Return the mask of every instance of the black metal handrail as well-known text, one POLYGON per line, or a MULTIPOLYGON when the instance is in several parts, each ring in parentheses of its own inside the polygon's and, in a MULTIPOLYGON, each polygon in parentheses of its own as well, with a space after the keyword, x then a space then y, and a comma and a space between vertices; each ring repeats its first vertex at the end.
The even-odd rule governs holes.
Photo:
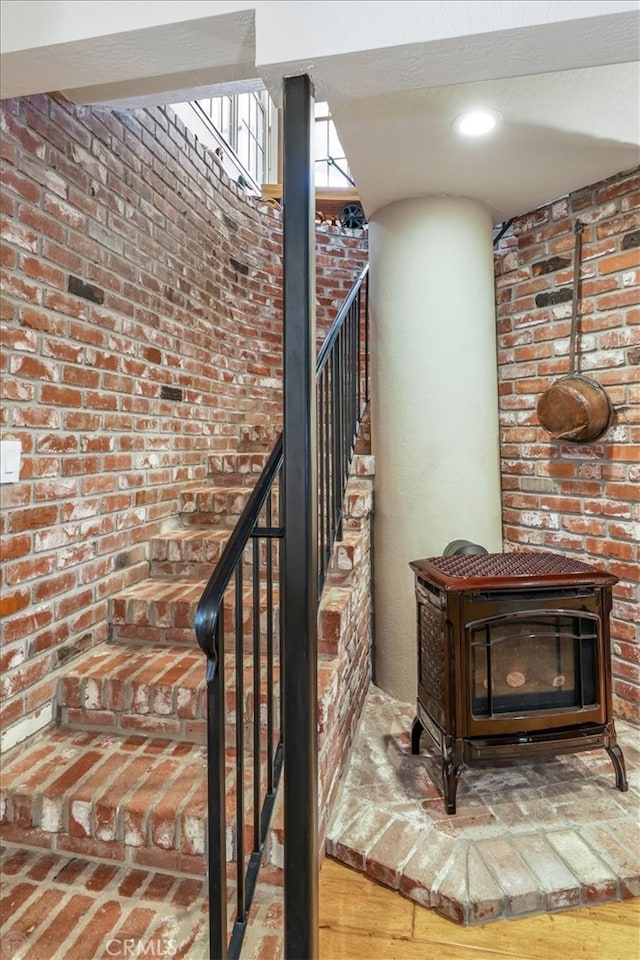
MULTIPOLYGON (((199 601, 195 617, 196 638, 207 659, 208 828, 210 959, 239 956, 282 768, 283 734, 275 680, 275 666, 281 651, 281 626, 275 631, 274 593, 286 593, 286 584, 280 584, 284 510, 282 472, 284 458, 283 439, 280 435, 214 570, 199 601), (235 822, 236 914, 230 937, 227 928, 227 849, 225 743, 225 602, 228 591, 233 590, 235 678, 236 818, 235 822), (245 657, 251 660, 253 714, 249 721, 253 731, 249 761, 253 770, 246 771, 244 696, 245 657), (244 833, 246 809, 243 786, 245 772, 252 772, 253 835, 246 870, 244 833), (244 631, 245 569, 250 569, 251 621, 251 646, 246 652, 244 631), (261 704, 263 658, 265 662, 266 740, 263 750, 261 704), (261 634, 261 591, 264 595, 264 639, 261 634), (262 796, 263 759, 266 770, 265 792, 262 796), (279 545, 274 559, 273 542, 279 545)), ((321 588, 329 564, 333 543, 341 536, 343 500, 358 427, 369 397, 368 265, 357 278, 322 345, 316 363, 318 402, 318 569, 321 588)))
MULTIPOLYGON (((199 601, 195 617, 195 629, 199 645, 209 660, 217 664, 218 656, 215 640, 218 619, 225 592, 242 556, 247 543, 254 533, 259 515, 279 474, 282 465, 283 455, 282 433, 280 434, 272 451, 231 535, 199 601)), ((271 536, 281 536, 281 530, 271 532, 271 536)))
POLYGON ((360 420, 369 400, 368 264, 356 280, 325 340, 318 355, 316 367, 317 393, 318 481, 318 596, 320 596, 335 540, 341 538, 343 500, 360 420))

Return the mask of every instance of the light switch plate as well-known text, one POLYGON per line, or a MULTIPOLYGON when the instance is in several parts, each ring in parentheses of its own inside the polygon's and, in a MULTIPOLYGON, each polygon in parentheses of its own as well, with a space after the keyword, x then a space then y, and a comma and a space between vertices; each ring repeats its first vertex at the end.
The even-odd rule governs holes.
POLYGON ((0 484, 18 482, 19 478, 21 463, 21 445, 20 441, 14 440, 2 440, 0 443, 0 484))

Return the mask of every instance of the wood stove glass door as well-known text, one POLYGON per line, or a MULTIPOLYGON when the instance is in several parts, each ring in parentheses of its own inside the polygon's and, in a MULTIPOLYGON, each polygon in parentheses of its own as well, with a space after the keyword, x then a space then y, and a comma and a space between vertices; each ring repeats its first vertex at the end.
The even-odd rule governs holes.
POLYGON ((567 715, 578 712, 582 715, 586 711, 599 712, 598 619, 595 615, 570 611, 534 612, 522 611, 479 621, 468 626, 471 692, 471 725, 475 721, 520 718, 546 717, 545 724, 554 716, 559 724, 571 723, 567 715))

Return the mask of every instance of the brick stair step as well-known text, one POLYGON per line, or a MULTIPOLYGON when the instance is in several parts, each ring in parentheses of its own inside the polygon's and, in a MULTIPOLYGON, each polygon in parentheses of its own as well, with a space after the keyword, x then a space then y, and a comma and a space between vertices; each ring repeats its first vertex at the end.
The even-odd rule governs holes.
POLYGON ((74 853, 199 875, 204 874, 204 848, 206 809, 206 763, 204 746, 136 735, 126 736, 58 729, 41 735, 36 743, 10 753, 3 763, 1 800, 3 825, 0 834, 8 841, 51 848, 61 852, 74 853))
MULTIPOLYGON (((54 853, 7 844, 3 850, 3 895, 12 906, 11 913, 3 917, 8 958, 22 956, 87 960, 91 957, 178 957, 184 960, 201 960, 208 955, 208 892, 205 878, 102 862, 75 855, 54 853)), ((274 868, 262 868, 252 906, 243 947, 247 957, 282 957, 282 931, 274 919, 282 916, 282 873, 274 868)), ((227 886, 229 936, 235 919, 236 888, 230 869, 227 886)))
MULTIPOLYGON (((243 632, 245 639, 245 650, 252 642, 253 620, 254 620, 253 607, 254 594, 252 584, 245 579, 243 593, 243 632)), ((232 582, 227 592, 225 599, 224 624, 225 628, 225 645, 228 650, 233 642, 232 634, 235 630, 236 617, 235 612, 235 589, 232 582)), ((263 640, 267 627, 267 589, 265 584, 261 581, 259 592, 259 613, 260 635, 263 640)), ((274 642, 279 630, 279 586, 275 582, 272 586, 272 626, 274 638, 274 642)))
MULTIPOLYGON (((147 578, 110 597, 108 617, 112 641, 177 644, 184 645, 192 649, 197 649, 194 622, 196 609, 207 582, 207 578, 192 580, 184 578, 147 578)), ((251 641, 253 618, 253 591, 251 581, 246 577, 243 586, 243 628, 248 645, 251 641)), ((224 618, 225 630, 229 636, 235 627, 235 588, 233 579, 226 593, 224 618)), ((267 587, 261 580, 259 609, 261 633, 267 628, 267 587)), ((276 633, 279 628, 279 586, 274 582, 272 589, 274 609, 273 628, 276 633)))
POLYGON ((191 579, 161 578, 148 578, 131 586, 109 598, 108 619, 113 640, 128 640, 151 643, 183 644, 195 650, 196 642, 193 624, 195 611, 208 578, 191 579))
POLYGON ((152 577, 208 578, 219 559, 231 533, 230 529, 188 527, 174 530, 153 538, 150 542, 150 572, 152 577))
MULTIPOLYGON (((131 956, 138 944, 146 950, 143 956, 192 956, 192 944, 207 942, 207 891, 205 878, 101 862, 72 854, 57 854, 8 844, 3 851, 3 893, 12 906, 4 917, 7 957, 64 958, 68 960, 87 960, 92 957, 131 956)), ((230 909, 234 890, 231 884, 230 909)))
POLYGON ((208 484, 187 488, 180 493, 178 500, 178 508, 181 522, 186 526, 213 526, 233 528, 239 518, 252 491, 252 486, 222 485, 208 484))
POLYGON ((270 422, 263 424, 255 424, 241 429, 241 434, 239 448, 240 452, 247 452, 251 453, 262 452, 270 453, 273 448, 282 428, 281 425, 270 422))
MULTIPOLYGON (((0 781, 0 840, 99 858, 108 861, 169 870, 199 876, 205 873, 207 802, 205 746, 157 737, 82 732, 64 728, 48 730, 35 744, 20 747, 6 755, 0 781)), ((226 759, 227 834, 226 843, 228 860, 235 858, 236 833, 234 819, 236 806, 235 753, 229 750, 226 759)), ((253 821, 251 752, 245 756, 245 853, 250 849, 253 821)), ((267 775, 262 763, 262 779, 267 775)))
POLYGON ((326 587, 351 585, 354 572, 364 557, 365 553, 360 530, 348 530, 344 531, 342 540, 335 543, 332 559, 327 572, 325 583, 326 587))
POLYGON ((358 521, 367 516, 373 511, 373 492, 370 484, 355 481, 349 484, 345 500, 345 515, 349 520, 358 521))
POLYGON ((253 486, 263 469, 268 457, 266 452, 233 452, 222 453, 217 452, 210 455, 208 459, 209 474, 216 484, 224 485, 229 484, 244 484, 253 486))
POLYGON ((206 704, 205 657, 199 649, 189 650, 179 646, 144 646, 128 643, 109 643, 88 652, 68 665, 65 675, 58 680, 57 697, 61 726, 77 729, 99 729, 104 732, 128 734, 135 733, 203 743, 206 735, 206 704))
MULTIPOLYGON (((189 526, 174 530, 154 538, 150 545, 150 573, 152 578, 208 579, 220 558, 232 531, 226 528, 189 526)), ((263 571, 266 567, 267 541, 261 539, 259 558, 263 571)), ((277 544, 273 540, 272 547, 272 569, 277 570, 279 566, 277 544)), ((251 576, 251 567, 245 566, 245 574, 251 576)), ((248 552, 244 555, 249 558, 248 552)))
POLYGON ((341 648, 353 610, 353 592, 345 587, 327 587, 323 592, 318 611, 318 653, 336 657, 341 648))
MULTIPOLYGON (((206 703, 205 658, 201 651, 187 651, 182 647, 153 646, 149 648, 134 644, 109 643, 90 651, 73 662, 58 682, 57 695, 60 722, 63 727, 129 735, 135 733, 204 744, 206 736, 206 703)), ((229 652, 225 659, 226 724, 229 735, 235 737, 235 655, 229 652)), ((243 672, 245 731, 252 734, 253 687, 253 658, 246 654, 243 672)), ((261 703, 266 703, 266 656, 261 656, 261 703)), ((279 674, 278 659, 274 656, 274 683, 278 683, 279 674)), ((273 711, 278 715, 278 700, 273 711)), ((263 726, 267 721, 261 716, 263 726)))

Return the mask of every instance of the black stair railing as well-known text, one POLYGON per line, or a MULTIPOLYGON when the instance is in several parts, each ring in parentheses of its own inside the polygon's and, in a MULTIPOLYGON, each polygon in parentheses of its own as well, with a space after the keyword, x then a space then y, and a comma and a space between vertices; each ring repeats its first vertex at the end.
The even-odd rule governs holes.
POLYGON ((360 422, 369 400, 368 266, 366 266, 354 284, 320 350, 316 367, 317 389, 318 490, 318 557, 319 597, 322 589, 334 542, 342 537, 342 515, 344 495, 360 422))
MULTIPOLYGON (((280 435, 198 603, 195 618, 196 638, 206 657, 207 700, 209 960, 239 957, 280 778, 286 729, 281 726, 280 667, 283 641, 279 601, 286 593, 281 552, 284 529, 283 441, 280 435), (226 812, 232 793, 234 814, 231 824, 226 812), (232 882, 227 879, 227 860, 231 860, 232 882), (227 774, 227 761, 233 760, 233 770, 227 774)), ((335 540, 341 538, 343 501, 359 425, 369 400, 369 334, 368 267, 362 269, 320 349, 316 365, 318 434, 318 565, 320 585, 324 582, 335 540)))

